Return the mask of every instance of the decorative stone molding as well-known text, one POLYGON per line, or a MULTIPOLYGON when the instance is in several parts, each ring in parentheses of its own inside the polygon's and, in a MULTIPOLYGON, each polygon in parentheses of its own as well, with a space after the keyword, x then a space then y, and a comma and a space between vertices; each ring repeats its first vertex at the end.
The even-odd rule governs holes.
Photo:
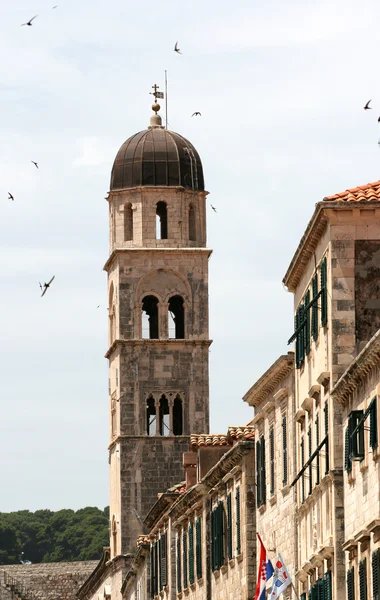
POLYGON ((275 405, 274 402, 269 401, 262 407, 262 411, 266 414, 268 414, 274 410, 275 409, 275 405))
POLYGON ((369 529, 362 529, 354 535, 354 540, 362 544, 367 542, 370 538, 370 532, 367 530, 369 529))
POLYGON ((248 391, 243 397, 243 400, 253 407, 257 407, 260 403, 264 401, 289 374, 294 369, 294 352, 288 352, 288 355, 281 355, 263 375, 258 380, 248 391))
POLYGON ((302 422, 305 418, 305 410, 301 409, 298 409, 295 415, 295 418, 296 422, 302 422))
POLYGON ((321 389, 321 385, 319 384, 315 384, 313 385, 312 385, 309 391, 309 395, 311 398, 318 399, 318 398, 320 395, 321 389))
POLYGON ((303 409, 308 412, 309 412, 312 410, 313 404, 313 399, 312 397, 308 397, 306 398, 305 398, 301 405, 302 409, 303 409))
POLYGON ((380 531, 380 519, 374 519, 368 524, 366 528, 367 530, 375 535, 378 535, 380 531))
POLYGON ((327 545, 324 545, 320 548, 319 553, 324 559, 330 559, 334 554, 334 546, 331 544, 327 545))
POLYGON ((322 372, 320 374, 317 378, 318 384, 319 382, 322 386, 326 386, 330 379, 330 372, 326 371, 322 372))
POLYGON ((356 549, 358 545, 359 542, 352 538, 351 538, 345 542, 342 546, 342 549, 346 552, 352 552, 352 550, 356 549))
POLYGON ((263 420, 265 416, 264 413, 265 412, 260 412, 253 418, 251 422, 254 426, 258 424, 261 420, 263 420))
POLYGON ((279 390, 273 395, 273 399, 277 402, 281 400, 288 395, 289 391, 287 387, 284 387, 279 390))

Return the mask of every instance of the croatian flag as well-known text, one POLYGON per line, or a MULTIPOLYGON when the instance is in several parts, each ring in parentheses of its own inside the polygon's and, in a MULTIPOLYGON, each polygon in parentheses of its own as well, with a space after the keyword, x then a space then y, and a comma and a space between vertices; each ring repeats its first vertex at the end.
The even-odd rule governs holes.
POLYGON ((260 544, 260 556, 258 565, 257 570, 257 579, 256 590, 254 600, 265 600, 266 596, 266 583, 272 575, 274 570, 271 562, 268 558, 266 550, 259 534, 257 533, 260 544))
POLYGON ((279 597, 281 593, 285 591, 289 585, 291 585, 292 581, 289 574, 284 562, 280 554, 278 554, 278 559, 276 562, 274 571, 272 588, 270 596, 270 600, 275 600, 279 597))

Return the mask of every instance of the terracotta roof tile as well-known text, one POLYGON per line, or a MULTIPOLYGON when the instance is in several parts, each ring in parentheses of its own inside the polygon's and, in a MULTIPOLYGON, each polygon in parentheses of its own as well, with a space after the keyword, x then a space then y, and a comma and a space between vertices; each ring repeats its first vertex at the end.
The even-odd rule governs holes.
POLYGON ((197 446, 195 447, 208 446, 222 446, 231 445, 228 439, 227 434, 199 434, 201 435, 191 434, 191 447, 197 446))
POLYGON ((343 192, 330 196, 325 197, 323 201, 327 202, 338 201, 347 202, 370 201, 380 201, 380 180, 375 182, 349 189, 343 192))
POLYGON ((254 426, 253 426, 245 425, 247 426, 242 426, 236 427, 230 426, 228 429, 228 435, 230 438, 235 440, 250 439, 254 438, 254 426))
POLYGON ((137 547, 139 547, 150 544, 150 540, 149 536, 141 535, 137 537, 137 547))

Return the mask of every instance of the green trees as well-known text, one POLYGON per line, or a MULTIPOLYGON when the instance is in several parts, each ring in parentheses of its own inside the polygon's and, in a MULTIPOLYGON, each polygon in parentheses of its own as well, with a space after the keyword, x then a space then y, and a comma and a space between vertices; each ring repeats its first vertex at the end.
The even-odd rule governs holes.
POLYGON ((105 507, 103 511, 95 507, 87 507, 76 511, 65 509, 55 512, 48 510, 38 510, 33 513, 27 510, 10 513, 0 513, 0 564, 7 564, 18 563, 21 559, 29 560, 33 563, 100 559, 103 546, 109 545, 109 507, 105 507))

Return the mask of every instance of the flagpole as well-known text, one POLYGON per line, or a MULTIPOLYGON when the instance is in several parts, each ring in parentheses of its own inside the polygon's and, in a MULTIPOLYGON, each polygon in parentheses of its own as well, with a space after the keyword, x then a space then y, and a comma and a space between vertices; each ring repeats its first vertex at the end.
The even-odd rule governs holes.
POLYGON ((167 115, 168 111, 167 104, 167 70, 165 70, 165 128, 168 129, 168 124, 167 115))
POLYGON ((299 600, 299 596, 298 595, 295 587, 293 581, 292 582, 292 587, 294 591, 295 595, 297 599, 298 600, 299 600))

